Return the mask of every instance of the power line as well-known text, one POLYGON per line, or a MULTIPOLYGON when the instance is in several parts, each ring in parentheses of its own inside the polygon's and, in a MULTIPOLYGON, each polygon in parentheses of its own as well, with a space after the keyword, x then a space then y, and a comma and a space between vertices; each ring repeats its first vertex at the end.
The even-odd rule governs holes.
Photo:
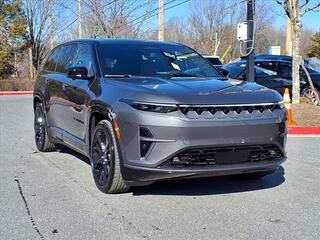
MULTIPOLYGON (((140 16, 128 22, 127 25, 128 25, 150 14, 158 11, 159 9, 159 7, 153 9, 147 13, 140 16)), ((58 35, 74 24, 79 18, 80 17, 76 17, 75 19, 62 29, 55 34, 58 35)), ((107 7, 107 6, 112 4, 113 3, 117 1, 115 0, 101 7, 103 8, 107 7)), ((176 1, 178 0, 171 0, 164 4, 165 5, 167 5, 176 1)), ((149 18, 145 19, 144 19, 140 22, 139 23, 152 17, 156 15, 157 15, 157 13, 152 15, 149 18)), ((89 6, 89 4, 84 2, 83 3, 88 6, 89 6)), ((124 29, 120 29, 120 31, 124 30, 124 29)), ((192 0, 188 0, 185 2, 190 1, 192 0)), ((182 3, 178 4, 179 5, 182 3)), ((136 25, 135 23, 134 25, 136 25)), ((121 28, 121 26, 119 27, 121 28)))
MULTIPOLYGON (((135 19, 129 22, 124 28, 119 30, 119 31, 123 31, 131 27, 143 22, 144 21, 149 19, 157 15, 158 15, 158 13, 159 7, 158 7, 154 9, 149 13, 143 15, 138 17, 135 19), (132 25, 128 25, 131 23, 137 20, 138 19, 143 18, 150 14, 152 12, 156 12, 157 13, 153 14, 139 22, 136 23, 132 25)), ((192 0, 186 0, 184 1, 171 6, 164 9, 165 11, 181 5, 190 1, 192 0)), ((168 4, 176 1, 177 0, 172 0, 168 2, 163 5, 168 5, 168 4)))
MULTIPOLYGON (((56 35, 58 35, 62 32, 64 31, 75 23, 79 18, 79 16, 77 17, 65 27, 56 33, 56 35)), ((106 4, 101 7, 103 9, 108 6, 116 2, 116 0, 113 0, 113 1, 106 4)), ((92 7, 89 4, 83 1, 82 3, 90 7, 92 7)), ((89 14, 87 13, 91 12, 91 9, 89 12, 83 13, 83 15, 85 14, 89 14)))
MULTIPOLYGON (((128 22, 127 25, 132 23, 135 22, 135 21, 140 19, 150 14, 158 11, 159 9, 159 7, 152 9, 151 11, 136 18, 128 22)), ((169 2, 164 3, 164 7, 165 6, 178 0, 170 0, 172 1, 167 1, 169 2)), ((155 15, 151 15, 153 16, 157 15, 158 13, 155 14, 155 15)))
MULTIPOLYGON (((119 31, 123 31, 128 29, 129 28, 141 23, 157 15, 158 15, 159 6, 146 13, 130 21, 121 29, 121 25, 119 31), (139 20, 140 19, 143 18, 141 21, 137 22, 135 21, 139 20), (135 22, 137 23, 131 24, 134 22, 135 22)), ((181 5, 191 1, 192 0, 185 0, 181 2, 171 6, 164 8, 165 11, 181 5)), ((59 34, 68 28, 75 23, 78 19, 78 17, 71 22, 65 27, 56 33, 57 35, 59 34)), ((225 8, 222 11, 227 10, 239 4, 247 1, 248 0, 243 0, 239 2, 225 8)), ((171 0, 165 3, 164 2, 164 6, 169 5, 169 4, 177 1, 178 0, 171 0)), ((115 0, 101 7, 104 8, 109 5, 117 1, 115 0)), ((87 6, 89 6, 88 4, 84 2, 87 6)))

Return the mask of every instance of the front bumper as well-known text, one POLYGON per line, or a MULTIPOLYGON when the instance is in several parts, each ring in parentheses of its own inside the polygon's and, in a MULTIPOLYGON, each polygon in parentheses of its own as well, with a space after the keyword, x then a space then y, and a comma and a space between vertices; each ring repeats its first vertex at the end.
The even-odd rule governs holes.
POLYGON ((129 108, 127 111, 117 113, 121 134, 121 138, 119 142, 122 158, 122 170, 123 178, 128 182, 141 182, 141 184, 164 179, 206 177, 224 175, 241 174, 250 172, 269 171, 275 170, 286 158, 286 152, 285 147, 287 135, 286 121, 287 117, 285 109, 279 109, 268 115, 246 116, 237 118, 197 119, 192 119, 188 118, 180 112, 175 112, 167 114, 144 112, 129 108), (260 145, 271 145, 277 147, 282 154, 281 158, 274 159, 271 161, 245 162, 223 165, 192 166, 177 168, 169 166, 161 166, 167 161, 172 158, 185 149, 200 148, 214 148, 255 146, 260 145), (140 145, 141 147, 141 141, 153 139, 145 156, 141 156, 140 145), (141 129, 148 129, 152 136, 141 137, 141 129))
POLYGON ((285 157, 271 162, 248 163, 242 164, 236 164, 230 165, 209 167, 205 168, 201 167, 195 167, 191 170, 192 169, 164 169, 150 168, 131 166, 127 165, 123 166, 123 174, 126 178, 127 183, 132 186, 139 185, 147 185, 159 180, 181 179, 194 178, 199 178, 219 176, 232 175, 237 175, 249 173, 262 172, 273 172, 285 161, 285 157))

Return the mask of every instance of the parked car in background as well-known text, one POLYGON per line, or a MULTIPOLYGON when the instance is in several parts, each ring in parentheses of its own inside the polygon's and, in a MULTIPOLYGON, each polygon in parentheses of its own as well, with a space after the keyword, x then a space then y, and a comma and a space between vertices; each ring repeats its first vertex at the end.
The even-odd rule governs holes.
MULTIPOLYGON (((276 59, 265 59, 261 57, 255 58, 256 78, 257 83, 275 90, 282 94, 283 94, 285 88, 289 88, 291 92, 292 84, 292 63, 289 61, 276 59)), ((227 71, 230 78, 239 79, 245 80, 246 66, 246 60, 241 60, 227 64, 222 67, 222 71, 227 71)), ((311 88, 305 73, 301 68, 300 73, 300 83, 301 95, 310 98, 311 96, 311 88)), ((320 73, 316 71, 311 68, 307 67, 307 71, 308 71, 311 77, 313 83, 318 92, 320 91, 320 73)))
POLYGON ((205 58, 214 66, 218 69, 220 70, 223 65, 223 63, 221 61, 219 56, 213 56, 215 55, 208 56, 210 55, 205 55, 204 58, 205 58))
POLYGON ((309 67, 313 68, 314 70, 320 72, 320 59, 319 59, 315 57, 312 57, 308 59, 309 63, 309 67))
POLYGON ((287 116, 282 97, 276 92, 260 85, 225 78, 207 61, 192 49, 184 45, 157 41, 114 39, 84 39, 68 42, 58 46, 52 50, 35 84, 33 97, 35 142, 39 151, 52 151, 57 144, 63 144, 86 156, 90 159, 93 177, 96 185, 102 192, 109 193, 122 192, 135 185, 147 185, 159 180, 169 179, 211 177, 209 176, 243 174, 253 178, 260 178, 275 171, 286 158, 287 116))

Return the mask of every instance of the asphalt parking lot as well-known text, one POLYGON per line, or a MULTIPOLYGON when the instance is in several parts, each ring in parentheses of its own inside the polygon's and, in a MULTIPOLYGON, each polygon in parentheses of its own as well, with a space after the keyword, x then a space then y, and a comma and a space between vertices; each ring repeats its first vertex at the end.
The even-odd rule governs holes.
POLYGON ((94 184, 87 159, 67 149, 60 152, 44 153, 36 153, 33 138, 32 96, 0 97, 0 239, 169 239, 320 239, 320 138, 312 137, 289 137, 288 142, 288 160, 277 172, 260 180, 247 180, 236 177, 223 177, 206 179, 157 183, 147 187, 133 188, 129 193, 114 195, 106 195, 98 191, 94 184))

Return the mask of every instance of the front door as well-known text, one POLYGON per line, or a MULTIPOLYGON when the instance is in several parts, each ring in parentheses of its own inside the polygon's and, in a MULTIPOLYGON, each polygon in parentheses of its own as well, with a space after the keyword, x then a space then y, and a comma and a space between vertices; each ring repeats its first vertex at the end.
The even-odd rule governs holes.
MULTIPOLYGON (((86 135, 89 118, 89 103, 91 99, 94 95, 90 89, 91 84, 95 81, 95 78, 89 79, 91 80, 76 78, 67 78, 67 84, 64 90, 65 102, 65 109, 66 115, 71 122, 72 123, 65 126, 66 134, 64 137, 65 142, 71 141, 71 143, 76 145, 75 147, 85 150, 86 141, 87 137, 86 135)), ((95 76, 93 67, 92 54, 90 46, 86 44, 78 43, 73 64, 73 67, 83 67, 87 68, 88 72, 88 76, 95 76)))

